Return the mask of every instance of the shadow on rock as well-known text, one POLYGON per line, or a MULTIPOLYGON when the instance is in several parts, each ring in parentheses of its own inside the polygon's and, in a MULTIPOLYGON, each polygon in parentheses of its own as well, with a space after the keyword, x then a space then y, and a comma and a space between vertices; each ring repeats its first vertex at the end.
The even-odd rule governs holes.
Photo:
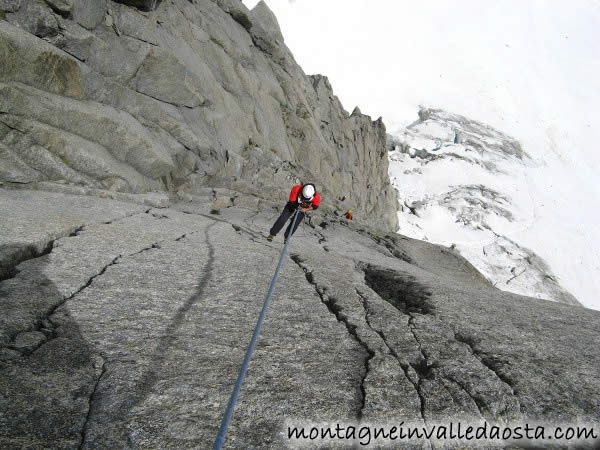
POLYGON ((176 332, 183 322, 187 313, 193 305, 203 298, 204 291, 212 275, 214 260, 214 246, 210 243, 209 234, 210 228, 214 226, 214 222, 205 229, 205 242, 208 249, 208 259, 203 269, 203 274, 198 285, 196 293, 185 301, 179 308, 164 332, 164 336, 160 340, 151 358, 154 364, 153 368, 144 373, 137 385, 135 402, 131 409, 140 404, 145 400, 158 380, 161 372, 161 367, 164 362, 165 356, 174 343, 177 338, 176 332))
POLYGON ((388 302, 404 314, 412 313, 431 314, 434 312, 434 305, 426 301, 431 297, 431 292, 428 287, 418 282, 415 277, 404 272, 387 269, 375 266, 368 265, 364 270, 366 284, 382 298, 388 302))
MULTIPOLYGON (((205 228, 205 244, 208 250, 208 258, 202 270, 202 274, 195 293, 181 304, 162 333, 153 352, 145 358, 149 365, 143 366, 137 361, 107 361, 101 383, 98 388, 98 402, 94 402, 91 412, 92 422, 84 447, 88 447, 100 440, 109 448, 135 447, 131 427, 134 422, 141 422, 133 428, 154 428, 153 424, 147 422, 144 404, 162 380, 169 364, 168 356, 179 339, 178 332, 191 308, 204 298, 206 288, 212 277, 215 255, 215 250, 209 239, 209 232, 214 223, 205 228)), ((152 434, 157 433, 155 428, 152 434)))
MULTIPOLYGON (((52 315, 52 301, 60 302, 63 298, 57 288, 44 274, 47 258, 42 257, 28 261, 28 271, 20 275, 14 264, 10 267, 11 278, 0 283, 0 293, 4 307, 16 309, 26 307, 13 300, 20 297, 14 294, 17 290, 28 289, 26 293, 33 303, 48 306, 45 310, 34 311, 40 319, 35 329, 18 330, 11 340, 0 347, 0 448, 77 448, 81 443, 90 403, 98 377, 98 370, 102 360, 94 356, 92 349, 85 341, 76 322, 64 310, 52 315), (27 283, 21 276, 35 281, 27 283)), ((16 246, 0 247, 0 254, 14 253, 16 246)), ((32 247, 23 245, 24 250, 32 247)), ((35 251, 30 255, 35 258, 35 251)))

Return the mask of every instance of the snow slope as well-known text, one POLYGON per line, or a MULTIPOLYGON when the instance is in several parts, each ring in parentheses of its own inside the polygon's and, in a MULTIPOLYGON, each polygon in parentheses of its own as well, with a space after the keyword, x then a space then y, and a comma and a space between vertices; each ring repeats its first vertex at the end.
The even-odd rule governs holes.
MULTIPOLYGON (((581 284, 580 270, 576 265, 586 241, 575 243, 581 234, 573 225, 573 219, 561 217, 570 210, 561 206, 565 202, 553 195, 554 204, 545 191, 547 184, 561 181, 571 193, 566 169, 534 159, 523 150, 517 140, 484 124, 440 110, 422 109, 416 122, 389 137, 390 178, 397 190, 402 209, 399 215, 400 233, 413 237, 454 247, 500 289, 544 299, 577 304, 576 297, 585 304, 595 293, 594 283, 581 284)), ((591 276, 593 269, 585 272, 591 276)))

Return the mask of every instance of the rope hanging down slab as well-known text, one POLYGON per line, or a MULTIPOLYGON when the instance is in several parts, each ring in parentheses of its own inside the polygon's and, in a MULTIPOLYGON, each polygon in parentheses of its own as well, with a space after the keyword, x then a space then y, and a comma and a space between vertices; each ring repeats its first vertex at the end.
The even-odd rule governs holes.
POLYGON ((281 269, 287 249, 292 237, 292 233, 298 216, 298 208, 294 215, 290 230, 290 234, 287 239, 281 253, 277 267, 273 277, 260 314, 239 373, 237 380, 232 393, 219 430, 214 446, 214 450, 220 450, 223 445, 228 427, 232 417, 243 382, 263 324, 281 269))

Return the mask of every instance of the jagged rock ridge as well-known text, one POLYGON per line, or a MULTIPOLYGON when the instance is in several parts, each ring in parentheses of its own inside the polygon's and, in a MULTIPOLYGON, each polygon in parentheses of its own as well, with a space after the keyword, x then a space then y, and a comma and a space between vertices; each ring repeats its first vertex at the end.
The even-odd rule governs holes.
POLYGON ((381 120, 372 121, 367 115, 346 113, 325 76, 306 76, 286 47, 275 17, 263 1, 250 11, 239 0, 199 1, 105 1, 74 0, 42 2, 4 1, 1 5, 0 41, 0 181, 35 184, 60 181, 90 189, 129 193, 169 191, 189 200, 203 186, 226 187, 268 198, 285 198, 289 185, 299 179, 314 181, 324 194, 325 206, 333 209, 352 208, 362 221, 393 229, 397 226, 395 193, 389 184, 385 146, 386 132, 381 120), (344 195, 349 199, 342 205, 336 199, 344 195))

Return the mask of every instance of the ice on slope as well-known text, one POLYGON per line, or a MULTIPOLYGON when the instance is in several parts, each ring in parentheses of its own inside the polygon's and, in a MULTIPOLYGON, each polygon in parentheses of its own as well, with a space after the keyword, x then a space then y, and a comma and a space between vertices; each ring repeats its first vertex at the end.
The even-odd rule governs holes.
POLYGON ((420 119, 390 138, 390 179, 398 191, 401 207, 399 215, 400 233, 453 247, 466 257, 496 286, 504 290, 545 299, 574 304, 578 301, 561 286, 561 282, 548 265, 536 252, 537 248, 531 249, 524 246, 522 237, 537 230, 536 200, 532 194, 530 172, 539 170, 541 165, 524 152, 516 140, 488 126, 445 111, 428 109, 419 111, 420 119))

